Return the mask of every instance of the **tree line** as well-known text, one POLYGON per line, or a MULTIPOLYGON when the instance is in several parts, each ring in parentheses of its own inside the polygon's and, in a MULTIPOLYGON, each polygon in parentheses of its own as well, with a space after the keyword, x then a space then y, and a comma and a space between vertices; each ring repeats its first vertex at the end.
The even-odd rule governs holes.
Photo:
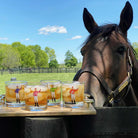
MULTIPOLYGON (((20 68, 58 68, 59 66, 58 62, 56 58, 55 50, 51 48, 46 46, 44 50, 41 49, 41 46, 37 45, 29 45, 27 46, 19 42, 15 42, 10 45, 11 44, 1 44, 0 42, 0 69, 20 68)), ((77 58, 73 55, 71 51, 67 50, 67 51, 65 54, 65 58, 64 63, 65 67, 73 67, 77 65, 78 63, 78 62, 77 58)), ((136 53, 136 57, 138 61, 138 42, 133 42, 132 45, 136 53)))
POLYGON ((138 60, 138 42, 133 42, 132 45, 135 51, 135 55, 137 60, 138 60))
MULTIPOLYGON (((0 44, 0 69, 20 68, 36 68, 34 67, 43 68, 58 68, 59 66, 58 62, 56 58, 55 50, 49 47, 45 47, 44 51, 43 49, 42 51, 41 46, 37 45, 31 45, 25 46, 27 45, 22 44, 19 42, 15 42, 10 45, 8 44, 0 44)), ((65 54, 65 66, 67 67, 71 67, 76 66, 78 62, 76 57, 72 54, 72 52, 68 50, 65 54)))

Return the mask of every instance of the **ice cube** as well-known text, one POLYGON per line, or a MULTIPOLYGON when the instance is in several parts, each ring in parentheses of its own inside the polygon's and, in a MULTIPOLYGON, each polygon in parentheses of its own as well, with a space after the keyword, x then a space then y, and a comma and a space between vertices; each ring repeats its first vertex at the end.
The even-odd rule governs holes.
POLYGON ((31 87, 28 86, 23 90, 27 93, 29 93, 31 91, 31 87))
POLYGON ((70 83, 65 83, 64 86, 68 88, 72 88, 73 85, 70 83))
POLYGON ((60 87, 61 86, 60 82, 47 82, 48 87, 50 90, 51 86, 52 84, 53 86, 54 87, 60 87))
POLYGON ((20 89, 22 84, 18 84, 14 83, 16 84, 9 84, 8 87, 10 89, 16 89, 18 85, 19 90, 20 89))
POLYGON ((60 82, 55 82, 53 83, 54 87, 60 87, 61 86, 60 82))
POLYGON ((33 91, 35 91, 35 89, 38 91, 42 90, 40 91, 43 92, 47 91, 47 87, 42 85, 35 85, 37 86, 32 86, 31 89, 33 91))
POLYGON ((74 82, 73 83, 73 87, 74 89, 78 89, 80 84, 80 82, 76 81, 74 82))

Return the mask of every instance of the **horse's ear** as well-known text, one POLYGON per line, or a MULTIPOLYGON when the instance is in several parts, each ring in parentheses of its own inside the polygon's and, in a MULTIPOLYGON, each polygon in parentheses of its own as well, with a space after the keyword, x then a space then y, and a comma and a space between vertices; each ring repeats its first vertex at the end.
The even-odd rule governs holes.
POLYGON ((93 17, 92 16, 85 7, 83 13, 83 21, 86 28, 89 33, 92 33, 94 29, 94 28, 98 26, 96 22, 95 22, 93 17))
POLYGON ((119 26, 122 32, 126 35, 127 35, 127 31, 131 25, 133 20, 133 10, 131 4, 127 1, 125 6, 122 11, 120 17, 120 21, 119 26))

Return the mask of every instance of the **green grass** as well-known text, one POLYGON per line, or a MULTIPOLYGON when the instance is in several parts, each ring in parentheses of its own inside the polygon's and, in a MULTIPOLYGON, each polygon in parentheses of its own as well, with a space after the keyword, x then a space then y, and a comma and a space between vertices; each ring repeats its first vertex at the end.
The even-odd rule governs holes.
POLYGON ((17 80, 22 80, 30 82, 40 82, 42 80, 53 80, 68 81, 72 81, 75 74, 76 73, 28 73, 28 74, 26 73, 24 74, 8 74, 0 75, 0 94, 5 94, 5 81, 11 81, 9 80, 13 77, 16 77, 17 80))

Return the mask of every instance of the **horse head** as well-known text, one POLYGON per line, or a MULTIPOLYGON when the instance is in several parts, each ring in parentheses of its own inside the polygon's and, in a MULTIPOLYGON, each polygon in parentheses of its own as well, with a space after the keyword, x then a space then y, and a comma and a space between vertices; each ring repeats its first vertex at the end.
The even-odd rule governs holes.
POLYGON ((83 15, 83 19, 85 27, 90 34, 84 45, 81 49, 81 53, 83 57, 83 60, 81 70, 75 75, 74 80, 77 80, 85 83, 85 93, 91 95, 91 98, 94 98, 94 104, 96 107, 109 106, 110 104, 115 105, 125 105, 125 100, 123 99, 127 94, 129 90, 128 89, 132 86, 128 85, 131 84, 132 66, 133 62, 131 58, 134 54, 131 46, 127 39, 127 32, 131 25, 133 20, 133 11, 131 6, 129 2, 126 2, 126 4, 122 11, 120 15, 120 22, 117 26, 117 24, 108 24, 101 26, 98 25, 91 14, 90 14, 86 8, 84 8, 83 15))

